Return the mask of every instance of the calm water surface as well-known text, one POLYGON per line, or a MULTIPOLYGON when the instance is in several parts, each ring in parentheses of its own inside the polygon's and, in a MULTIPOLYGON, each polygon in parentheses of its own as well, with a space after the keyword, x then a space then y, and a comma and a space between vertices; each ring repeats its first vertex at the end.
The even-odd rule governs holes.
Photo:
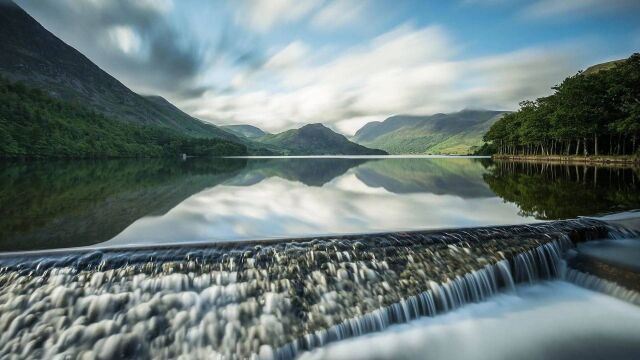
POLYGON ((604 168, 577 166, 494 163, 489 159, 467 158, 353 158, 332 158, 190 159, 186 161, 152 160, 115 160, 59 162, 16 162, 0 164, 0 251, 10 251, 85 246, 111 246, 237 240, 334 234, 524 223, 589 215, 640 208, 638 169, 604 168))

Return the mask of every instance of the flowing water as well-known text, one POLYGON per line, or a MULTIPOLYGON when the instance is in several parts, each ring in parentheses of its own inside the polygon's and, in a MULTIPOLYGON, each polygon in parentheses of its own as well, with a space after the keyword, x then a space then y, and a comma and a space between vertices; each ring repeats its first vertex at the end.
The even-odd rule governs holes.
POLYGON ((586 218, 547 222, 554 214, 587 215, 614 210, 632 210, 636 205, 634 169, 610 169, 610 176, 580 172, 580 179, 559 177, 560 171, 524 166, 521 173, 504 173, 509 167, 482 159, 226 159, 213 162, 103 162, 53 166, 27 163, 10 164, 4 173, 2 243, 5 253, 0 253, 0 358, 114 359, 119 358, 350 358, 422 358, 430 348, 432 358, 462 358, 474 354, 455 350, 472 343, 484 358, 511 358, 515 351, 525 351, 532 358, 601 354, 587 350, 597 345, 620 358, 640 353, 639 318, 638 298, 630 258, 619 255, 638 233, 622 224, 586 218), (523 185, 548 188, 551 182, 574 189, 574 203, 580 204, 582 195, 594 203, 583 213, 567 204, 552 206, 556 193, 538 193, 538 202, 533 207, 523 185), (532 336, 517 335, 511 345, 491 338, 505 337, 518 324, 533 324, 532 336), (545 334, 551 316, 566 322, 554 333, 545 334), (448 350, 442 330, 455 338, 448 350), (526 222, 531 225, 477 227, 490 224, 516 224, 526 222), (594 275, 603 263, 606 277, 594 275), (576 310, 565 312, 566 304, 577 304, 576 310), (322 235, 348 232, 368 235, 322 235), (627 282, 615 282, 621 273, 627 282), (581 320, 579 312, 592 314, 581 320))

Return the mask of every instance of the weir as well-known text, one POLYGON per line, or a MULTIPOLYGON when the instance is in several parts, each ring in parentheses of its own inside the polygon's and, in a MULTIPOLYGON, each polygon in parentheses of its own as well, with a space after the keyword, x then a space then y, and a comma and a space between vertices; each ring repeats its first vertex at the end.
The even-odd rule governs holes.
POLYGON ((2 255, 0 261, 0 358, 12 355, 51 358, 73 357, 106 359, 128 357, 176 358, 182 356, 192 358, 293 358, 301 352, 341 339, 381 330, 390 325, 449 311, 471 302, 479 302, 499 291, 515 291, 515 284, 564 276, 562 255, 578 241, 629 236, 628 229, 592 219, 579 219, 540 224, 436 231, 355 235, 315 238, 135 249, 78 250, 67 253, 35 253, 2 255))

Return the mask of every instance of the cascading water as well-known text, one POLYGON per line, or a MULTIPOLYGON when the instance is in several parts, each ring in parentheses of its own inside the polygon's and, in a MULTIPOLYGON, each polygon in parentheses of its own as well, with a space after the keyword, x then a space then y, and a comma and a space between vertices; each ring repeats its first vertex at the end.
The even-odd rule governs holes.
POLYGON ((606 236, 612 229, 595 220, 583 219, 532 225, 465 230, 398 233, 286 241, 149 249, 107 250, 66 254, 10 255, 0 258, 0 357, 16 357, 106 359, 129 357, 178 358, 248 358, 292 358, 301 352, 338 340, 380 330, 390 325, 449 311, 468 303, 479 302, 503 289, 513 291, 516 283, 559 277, 562 253, 575 241, 606 236))

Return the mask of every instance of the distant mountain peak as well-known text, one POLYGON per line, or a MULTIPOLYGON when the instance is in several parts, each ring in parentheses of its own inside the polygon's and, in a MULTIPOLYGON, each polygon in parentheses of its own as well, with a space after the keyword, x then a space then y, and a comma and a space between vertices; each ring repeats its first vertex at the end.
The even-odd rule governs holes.
POLYGON ((383 155, 387 153, 377 149, 368 148, 350 141, 343 135, 335 132, 326 126, 320 123, 307 124, 298 129, 291 129, 278 134, 264 136, 258 139, 260 142, 281 148, 291 155, 383 155))

